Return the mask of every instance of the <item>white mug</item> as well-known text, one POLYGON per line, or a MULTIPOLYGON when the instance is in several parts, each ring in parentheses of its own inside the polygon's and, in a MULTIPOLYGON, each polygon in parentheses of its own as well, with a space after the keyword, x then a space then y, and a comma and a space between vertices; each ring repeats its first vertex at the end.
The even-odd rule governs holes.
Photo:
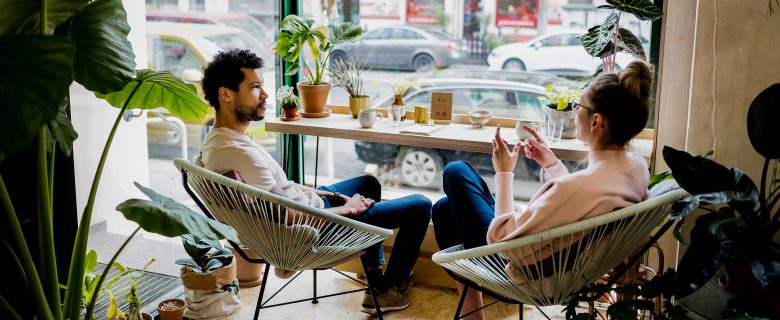
POLYGON ((364 109, 359 111, 358 119, 361 127, 366 128, 371 128, 376 122, 378 117, 379 120, 383 119, 383 115, 373 110, 368 109, 364 109))
POLYGON ((515 129, 516 133, 517 136, 520 141, 525 140, 532 139, 534 138, 532 134, 524 129, 523 130, 523 125, 526 125, 530 127, 539 134, 540 134, 539 126, 531 122, 529 122, 517 121, 515 129))

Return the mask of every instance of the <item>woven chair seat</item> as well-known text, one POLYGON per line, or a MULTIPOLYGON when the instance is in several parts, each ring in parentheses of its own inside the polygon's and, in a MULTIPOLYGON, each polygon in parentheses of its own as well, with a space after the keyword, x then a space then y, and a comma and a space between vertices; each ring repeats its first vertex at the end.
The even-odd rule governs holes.
POLYGON ((324 210, 304 205, 280 196, 231 179, 200 167, 182 159, 175 159, 174 163, 178 169, 186 173, 187 183, 202 201, 214 218, 233 227, 237 231, 240 242, 271 265, 277 268, 292 271, 298 271, 325 268, 350 257, 356 258, 368 247, 382 241, 392 235, 393 231, 373 226, 340 216, 324 210))
POLYGON ((676 190, 629 207, 567 225, 506 241, 466 250, 461 245, 445 249, 432 255, 433 261, 456 274, 500 295, 519 302, 535 306, 561 305, 567 302, 571 295, 595 281, 624 260, 646 239, 648 235, 666 219, 673 203, 687 194, 682 190, 676 190), (513 281, 507 273, 510 269, 517 281, 513 281))

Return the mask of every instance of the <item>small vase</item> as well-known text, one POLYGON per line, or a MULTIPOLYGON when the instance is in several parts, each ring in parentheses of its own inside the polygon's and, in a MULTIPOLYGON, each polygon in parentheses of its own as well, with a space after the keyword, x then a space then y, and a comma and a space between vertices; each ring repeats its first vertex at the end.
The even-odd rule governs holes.
POLYGON ((159 315, 161 320, 182 320, 185 308, 185 302, 180 299, 169 299, 163 301, 158 304, 157 309, 159 315))
POLYGON ((349 101, 350 113, 355 120, 358 117, 360 110, 366 109, 367 107, 368 100, 368 96, 361 96, 357 97, 349 97, 349 101))
POLYGON ((572 110, 564 111, 560 111, 548 106, 544 108, 546 121, 561 121, 563 124, 563 130, 562 128, 561 138, 565 139, 569 139, 576 138, 576 113, 572 110))

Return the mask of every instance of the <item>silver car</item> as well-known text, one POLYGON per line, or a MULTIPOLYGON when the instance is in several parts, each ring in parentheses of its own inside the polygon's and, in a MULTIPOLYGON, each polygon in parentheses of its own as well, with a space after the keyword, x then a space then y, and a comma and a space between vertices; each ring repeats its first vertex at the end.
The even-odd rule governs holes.
POLYGON ((461 60, 464 55, 460 50, 460 46, 458 41, 439 31, 417 27, 405 26, 396 26, 394 27, 383 27, 365 33, 358 41, 339 44, 333 50, 330 58, 331 62, 349 57, 360 58, 369 68, 380 69, 427 71, 433 68, 445 68, 461 60))

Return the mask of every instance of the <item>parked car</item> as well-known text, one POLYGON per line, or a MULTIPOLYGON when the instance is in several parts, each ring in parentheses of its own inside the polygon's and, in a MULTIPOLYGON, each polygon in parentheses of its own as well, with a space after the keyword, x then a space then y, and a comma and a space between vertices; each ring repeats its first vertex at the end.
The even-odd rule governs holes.
MULTIPOLYGON (((491 51, 487 59, 490 70, 531 71, 547 72, 562 76, 579 77, 587 77, 593 75, 602 63, 601 59, 594 58, 587 53, 580 43, 579 36, 585 34, 588 30, 563 30, 536 37, 526 42, 506 44, 495 48, 491 51)), ((617 53, 616 62, 616 69, 624 66, 636 59, 629 54, 617 53)))
POLYGON ((364 33, 358 41, 339 44, 333 50, 330 58, 331 62, 349 57, 360 58, 365 63, 367 67, 381 69, 425 71, 435 68, 445 68, 461 60, 464 55, 460 50, 459 41, 450 37, 446 34, 437 30, 408 26, 381 27, 364 33))
POLYGON ((267 26, 251 16, 242 14, 218 14, 202 12, 163 11, 147 11, 146 16, 146 21, 153 22, 162 22, 185 23, 222 25, 240 29, 246 32, 259 42, 265 46, 270 46, 274 41, 274 32, 267 26))
MULTIPOLYGON (((147 32, 148 68, 158 70, 167 70, 186 81, 194 84, 202 97, 200 82, 203 70, 210 60, 220 51, 236 48, 249 49, 253 51, 267 63, 263 69, 264 89, 273 97, 276 91, 275 80, 275 73, 272 62, 274 58, 269 49, 261 45, 240 29, 216 25, 185 23, 147 22, 146 28, 147 32)), ((164 107, 150 111, 149 116, 148 133, 150 143, 167 144, 180 143, 182 133, 176 126, 177 119, 171 119, 164 107), (159 121, 166 118, 170 121, 159 121)), ((209 108, 207 115, 202 119, 179 119, 187 125, 188 148, 198 148, 213 124, 214 120, 214 108, 209 108)), ((266 116, 273 117, 276 113, 274 100, 270 99, 267 103, 266 116)), ((258 132, 258 137, 272 137, 262 132, 258 132)))
MULTIPOLYGON (((412 89, 405 94, 404 99, 408 108, 420 105, 430 107, 431 92, 453 92, 453 113, 464 114, 472 110, 489 110, 497 117, 502 117, 532 120, 544 120, 543 106, 538 97, 543 95, 545 86, 551 83, 563 86, 576 86, 576 83, 545 73, 456 70, 448 70, 432 74, 417 80, 421 89, 412 89)), ((493 171, 490 154, 450 150, 403 146, 373 142, 355 141, 355 149, 359 160, 367 163, 386 164, 393 166, 400 166, 400 182, 405 185, 420 188, 440 188, 441 171, 446 163, 456 160, 467 160, 481 173, 489 174, 493 171)), ((524 158, 519 162, 516 170, 517 176, 526 179, 538 179, 538 167, 535 162, 524 158)), ((373 107, 388 107, 392 100, 392 95, 377 100, 373 107)))

